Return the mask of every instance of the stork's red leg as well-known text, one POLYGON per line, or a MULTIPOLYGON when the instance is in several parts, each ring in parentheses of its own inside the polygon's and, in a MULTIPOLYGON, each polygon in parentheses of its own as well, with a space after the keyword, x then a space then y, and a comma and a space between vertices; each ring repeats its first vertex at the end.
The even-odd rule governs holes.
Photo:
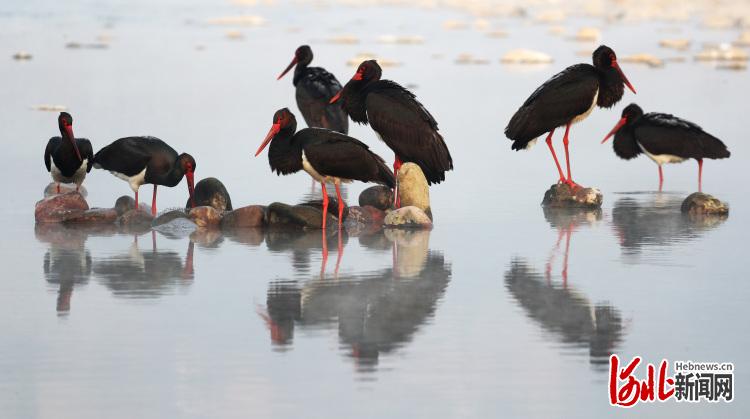
POLYGON ((552 137, 554 133, 555 129, 552 129, 548 135, 545 141, 549 148, 552 155, 559 174, 559 181, 564 183, 565 178, 558 160, 554 149, 552 145, 552 137))
POLYGON ((136 190, 135 193, 135 209, 137 210, 139 207, 139 203, 138 190, 136 190))
POLYGON ((663 182, 663 170, 661 165, 658 165, 659 173, 659 192, 662 192, 663 182))
POLYGON ((563 285, 564 288, 567 288, 568 270, 568 261, 570 249, 570 244, 572 233, 573 226, 572 221, 566 229, 566 243, 564 252, 563 267, 562 273, 563 285))
POLYGON ((564 136, 563 141, 565 152, 567 172, 567 179, 565 183, 572 187, 579 187, 572 179, 569 151, 568 144, 569 146, 569 132, 571 123, 566 124, 566 128, 564 136))
POLYGON ((396 186, 394 189, 394 205, 396 208, 400 208, 400 200, 398 192, 398 172, 403 163, 401 159, 400 159, 398 155, 396 155, 393 167, 394 169, 394 175, 396 179, 396 186))
POLYGON ((335 183, 335 187, 337 195, 338 205, 338 226, 340 231, 342 224, 342 220, 344 205, 342 197, 340 191, 340 187, 338 183, 335 183))
MULTIPOLYGON (((322 233, 322 255, 320 275, 323 279, 325 275, 325 269, 327 262, 328 256, 328 252, 326 232, 325 228, 323 228, 322 233)), ((324 220, 325 222, 325 218, 324 216, 324 220)))
POLYGON ((699 192, 702 192, 702 175, 703 159, 697 159, 698 163, 699 171, 698 176, 699 192))
POLYGON ((338 233, 337 248, 337 259, 334 274, 335 278, 338 278, 338 276, 340 265, 343 255, 343 246, 341 230, 339 229, 338 233))
POLYGON ((152 216, 156 216, 157 211, 156 208, 156 200, 157 190, 157 186, 155 183, 153 186, 152 211, 152 216))
POLYGON ((328 196, 325 184, 324 182, 321 182, 323 201, 323 208, 322 229, 325 230, 326 228, 327 211, 329 202, 328 196))

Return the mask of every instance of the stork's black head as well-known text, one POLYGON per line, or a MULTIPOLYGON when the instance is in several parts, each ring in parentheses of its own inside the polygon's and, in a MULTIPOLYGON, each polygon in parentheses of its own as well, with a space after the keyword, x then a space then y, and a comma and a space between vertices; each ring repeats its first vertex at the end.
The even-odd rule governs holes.
POLYGON ((296 49, 295 54, 293 59, 283 72, 277 77, 277 80, 281 79, 288 72, 297 65, 307 66, 311 62, 313 58, 313 54, 311 48, 307 45, 302 45, 296 49))
POLYGON ((191 207, 195 207, 194 196, 194 174, 196 167, 196 162, 194 158, 190 155, 186 153, 181 153, 178 158, 178 163, 184 172, 188 187, 191 205, 191 207))
POLYGON ((267 135, 255 154, 256 158, 263 150, 276 136, 280 131, 290 131, 293 133, 296 129, 296 119, 295 117, 288 108, 284 108, 275 112, 273 119, 273 124, 267 135))
POLYGON ((382 69, 375 60, 368 60, 361 63, 352 79, 356 81, 364 81, 366 82, 379 80, 382 75, 382 69))
POLYGON ((72 126, 73 122, 73 118, 72 117, 69 113, 65 112, 61 112, 58 117, 58 122, 60 126, 60 127, 67 126, 72 126))
POLYGON ((602 144, 606 142, 610 137, 614 135, 622 128, 630 125, 636 122, 643 114, 643 111, 637 104, 633 103, 623 109, 621 116, 621 118, 615 126, 607 135, 602 141, 602 144))
POLYGON ((58 118, 58 124, 62 137, 67 140, 71 142, 74 150, 80 162, 83 160, 77 145, 74 134, 72 129, 73 119, 69 113, 65 112, 61 112, 58 118))
POLYGON ((592 57, 593 65, 598 69, 605 72, 612 71, 616 71, 619 75, 623 83, 634 93, 636 93, 634 88, 618 65, 616 54, 612 49, 604 45, 601 45, 593 52, 592 57))

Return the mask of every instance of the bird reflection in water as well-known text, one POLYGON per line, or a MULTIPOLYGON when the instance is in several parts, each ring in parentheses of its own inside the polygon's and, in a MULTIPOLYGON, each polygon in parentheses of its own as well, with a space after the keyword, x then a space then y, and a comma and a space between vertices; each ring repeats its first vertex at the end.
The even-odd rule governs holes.
POLYGON ((695 240, 708 231, 719 226, 727 219, 727 215, 694 215, 682 214, 680 208, 684 196, 666 193, 636 193, 626 195, 615 202, 612 212, 612 224, 624 256, 628 259, 638 258, 642 250, 651 247, 667 247, 676 244, 695 240))
POLYGON ((189 286, 194 278, 193 258, 194 248, 193 240, 189 241, 184 261, 177 252, 171 251, 158 250, 156 243, 156 232, 151 231, 152 247, 151 251, 141 251, 138 240, 134 240, 127 253, 101 259, 94 262, 93 270, 98 279, 117 296, 129 298, 142 298, 157 297, 168 293, 177 288, 189 286))
POLYGON ((68 226, 57 224, 37 224, 35 228, 35 235, 38 241, 50 244, 44 256, 43 263, 43 272, 48 283, 57 286, 56 310, 59 316, 66 315, 70 312, 73 291, 76 285, 84 285, 88 282, 92 273, 92 257, 84 245, 90 235, 109 235, 114 234, 114 227, 106 226, 91 228, 68 226))
MULTIPOLYGON (((451 267, 440 252, 429 250, 429 230, 381 230, 378 234, 384 239, 399 247, 398 255, 390 268, 364 273, 340 275, 336 280, 309 279, 293 280, 275 280, 270 283, 267 298, 267 309, 258 311, 270 329, 272 343, 276 348, 287 349, 292 345, 295 327, 315 329, 337 329, 342 349, 346 355, 354 359, 359 371, 374 371, 381 355, 394 351, 411 341, 414 335, 433 315, 451 277, 451 267)), ((367 235, 359 244, 375 243, 380 246, 382 241, 373 239, 372 235, 367 235)), ((377 246, 376 251, 383 251, 377 246)))
POLYGON ((561 277, 563 282, 563 286, 567 286, 568 276, 568 265, 570 250, 571 239, 574 231, 583 226, 589 226, 598 222, 602 219, 602 214, 601 209, 582 209, 552 208, 544 207, 543 209, 545 218, 551 226, 558 231, 558 237, 556 242, 551 250, 545 266, 545 276, 548 281, 551 281, 552 268, 561 250, 561 246, 563 247, 562 254, 562 266, 561 277))

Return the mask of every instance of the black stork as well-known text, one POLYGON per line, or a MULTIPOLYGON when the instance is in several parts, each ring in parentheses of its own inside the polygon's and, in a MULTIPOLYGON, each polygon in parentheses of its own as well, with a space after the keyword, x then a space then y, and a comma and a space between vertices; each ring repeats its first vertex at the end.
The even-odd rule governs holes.
POLYGON ((295 116, 286 107, 275 112, 272 127, 255 154, 256 158, 270 142, 268 157, 271 170, 282 176, 303 170, 322 185, 323 211, 322 227, 325 231, 328 202, 328 197, 325 184, 329 182, 335 185, 338 201, 338 223, 341 228, 344 204, 340 192, 340 184, 358 180, 364 182, 375 182, 393 188, 396 182, 393 174, 384 163, 383 159, 371 151, 367 145, 356 139, 331 130, 320 128, 308 128, 296 131, 297 124, 295 116))
POLYGON ((636 104, 631 104, 622 110, 621 118, 615 126, 602 141, 602 144, 614 135, 613 148, 616 155, 621 158, 628 160, 636 157, 642 153, 646 155, 658 165, 659 171, 659 191, 662 191, 663 179, 662 164, 667 163, 679 163, 691 158, 698 161, 698 181, 699 191, 702 191, 702 174, 703 158, 720 159, 730 157, 730 153, 725 144, 717 138, 705 132, 700 126, 669 114, 659 113, 650 113, 644 114, 642 109, 636 104))
POLYGON ((49 139, 45 150, 44 159, 46 167, 52 178, 56 183, 57 193, 60 193, 60 183, 75 183, 77 192, 94 162, 93 149, 89 140, 81 138, 75 138, 72 130, 73 118, 68 112, 61 112, 58 117, 58 123, 61 137, 53 137, 49 139))
POLYGON ((125 137, 117 140, 98 151, 94 157, 95 167, 107 170, 117 177, 128 182, 135 194, 136 208, 138 208, 138 188, 145 183, 153 184, 152 215, 156 215, 156 201, 157 185, 172 187, 176 186, 184 177, 186 178, 192 207, 194 207, 194 172, 196 168, 196 162, 192 156, 185 153, 179 154, 171 147, 163 141, 154 137, 125 137))
POLYGON ((452 157, 442 137, 438 131, 438 125, 434 118, 409 90, 390 80, 381 80, 382 70, 375 60, 369 60, 361 63, 353 77, 331 101, 335 102, 341 98, 343 102, 343 108, 356 123, 369 124, 395 154, 394 171, 396 175, 403 162, 412 162, 420 166, 429 184, 439 183, 445 179, 445 172, 453 169, 452 157))
POLYGON ((505 129, 505 135, 513 141, 512 150, 527 149, 534 144, 539 136, 548 133, 546 142, 551 152, 558 171, 559 181, 574 187, 578 186, 572 180, 568 147, 569 141, 569 133, 571 125, 586 118, 596 106, 609 109, 623 97, 625 84, 635 94, 635 90, 620 68, 614 51, 603 44, 592 53, 593 64, 576 64, 555 75, 534 91, 513 116, 505 129), (564 175, 552 144, 552 138, 555 128, 566 126, 563 140, 567 170, 567 179, 564 175))
POLYGON ((320 67, 308 67, 313 58, 313 53, 309 45, 302 45, 296 49, 293 59, 286 69, 278 76, 277 81, 295 67, 293 83, 296 88, 296 99, 298 107, 302 114, 308 127, 314 127, 327 128, 344 134, 348 134, 348 117, 339 104, 329 104, 330 99, 343 88, 334 75, 320 67))

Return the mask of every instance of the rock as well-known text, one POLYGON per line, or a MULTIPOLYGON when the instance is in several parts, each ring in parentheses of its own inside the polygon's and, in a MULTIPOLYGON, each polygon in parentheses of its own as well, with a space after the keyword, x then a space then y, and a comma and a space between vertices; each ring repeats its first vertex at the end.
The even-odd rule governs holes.
POLYGON ((114 207, 117 212, 118 216, 121 216, 127 212, 131 210, 135 209, 135 201, 133 197, 129 196, 120 196, 116 201, 114 207))
POLYGON ((55 195, 45 198, 37 202, 35 206, 35 219, 37 223, 54 223, 63 222, 66 217, 70 217, 84 212, 89 209, 87 202, 81 194, 76 192, 70 192, 65 194, 55 195))
POLYGON ((597 188, 585 188, 581 187, 573 189, 569 185, 562 183, 552 185, 550 189, 546 191, 542 203, 543 206, 565 208, 597 208, 601 207, 603 200, 603 195, 597 188))
POLYGON ((378 185, 377 186, 373 186, 366 189, 359 195, 359 204, 361 207, 370 206, 384 211, 392 207, 393 201, 393 191, 386 186, 378 185))
POLYGON ((724 215, 729 213, 729 206, 711 195, 699 192, 695 192, 687 197, 681 204, 681 211, 686 214, 693 215, 724 215))
POLYGON ((197 225, 186 216, 184 217, 176 217, 170 220, 157 225, 155 219, 152 225, 154 230, 169 238, 176 239, 181 239, 187 237, 197 229, 197 225))
POLYGON ((139 232, 151 230, 151 225, 154 217, 148 212, 141 209, 132 209, 127 211, 120 216, 117 221, 121 227, 129 232, 139 232))
POLYGON ((401 207, 416 206, 425 212, 431 220, 433 219, 430 206, 429 187, 426 179, 420 167, 414 163, 404 163, 398 171, 398 193, 401 207))
MULTIPOLYGON (((68 193, 72 192, 76 192, 76 188, 74 184, 60 184, 60 193, 57 192, 57 184, 54 182, 50 182, 46 187, 44 191, 44 197, 49 197, 55 195, 68 193)), ((87 191, 85 187, 81 186, 78 191, 84 198, 87 197, 87 191)))
MULTIPOLYGON (((338 199, 335 197, 329 196, 328 212, 337 218, 338 212, 338 199)), ((308 206, 313 207, 319 209, 322 213, 323 205, 322 199, 315 199, 300 203, 299 205, 308 206)), ((344 206, 342 214, 342 219, 345 220, 348 215, 348 207, 344 201, 344 206)))
POLYGON ((179 210, 172 210, 161 214, 155 218, 152 222, 152 226, 155 227, 169 223, 176 219, 189 219, 188 215, 185 211, 177 209, 179 210))
POLYGON ((189 218, 199 227, 213 227, 218 226, 221 221, 221 213, 213 207, 209 206, 200 206, 191 209, 189 213, 189 218))
MULTIPOLYGON (((211 177, 200 180, 195 186, 194 193, 195 207, 206 206, 210 206, 221 212, 225 211, 229 211, 233 210, 230 195, 222 182, 215 178, 211 177)), ((189 197, 184 208, 188 210, 192 207, 189 197)))
POLYGON ((63 222, 70 224, 112 224, 117 220, 118 214, 114 208, 94 208, 96 209, 91 209, 80 212, 75 212, 65 216, 63 222))
POLYGON ((349 212, 348 216, 344 221, 344 225, 348 233, 355 235, 359 235, 365 233, 370 233, 379 230, 382 226, 385 215, 385 212, 374 207, 370 206, 361 207, 359 206, 349 207, 349 212))
MULTIPOLYGON (((293 206, 276 202, 269 205, 267 214, 269 226, 282 227, 292 227, 318 229, 322 228, 322 211, 315 207, 304 205, 299 205, 293 206)), ((336 226, 338 221, 329 210, 327 217, 327 227, 336 226)))
POLYGON ((261 227, 265 225, 265 221, 266 217, 265 212, 266 208, 259 205, 251 205, 236 209, 225 214, 221 222, 222 229, 249 228, 261 227))
POLYGON ((426 213, 418 207, 412 206, 407 206, 388 212, 384 220, 384 225, 387 227, 423 228, 432 228, 432 221, 426 213))

